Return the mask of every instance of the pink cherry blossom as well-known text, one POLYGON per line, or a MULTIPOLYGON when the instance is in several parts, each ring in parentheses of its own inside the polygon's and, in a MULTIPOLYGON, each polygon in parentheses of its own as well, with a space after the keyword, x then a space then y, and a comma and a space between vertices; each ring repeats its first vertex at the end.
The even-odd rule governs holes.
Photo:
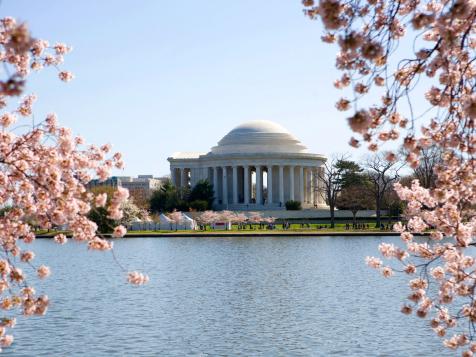
POLYGON ((112 249, 113 247, 113 243, 101 238, 97 237, 95 237, 95 238, 89 241, 88 244, 88 249, 102 251, 107 251, 112 249))
MULTIPOLYGON (((379 247, 384 258, 397 260, 394 272, 401 271, 401 262, 405 259, 404 273, 422 277, 411 281, 412 291, 408 298, 411 303, 401 310, 407 315, 413 311, 421 318, 432 317, 439 321, 431 326, 439 337, 445 337, 451 330, 473 326, 476 316, 473 312, 475 271, 472 248, 476 245, 476 158, 476 96, 475 92, 476 54, 476 2, 463 0, 418 2, 403 0, 396 3, 386 0, 356 0, 351 3, 340 0, 304 0, 303 4, 308 18, 322 20, 325 30, 322 41, 337 46, 336 66, 343 74, 333 83, 338 89, 350 91, 344 96, 351 98, 354 111, 347 119, 350 127, 360 138, 352 138, 349 143, 355 148, 364 140, 369 150, 376 150, 391 139, 399 143, 409 168, 417 168, 422 162, 422 151, 432 147, 441 151, 441 162, 434 167, 435 180, 434 187, 424 188, 415 180, 409 188, 397 183, 393 189, 406 205, 403 222, 396 223, 394 228, 401 236, 405 248, 396 248, 387 242, 379 247), (428 108, 416 109, 416 103, 427 102, 428 108), (403 47, 413 49, 404 53, 394 49, 403 47), (430 235, 423 240, 416 236, 421 234, 430 235)), ((452 349, 464 348, 463 356, 471 356, 476 352, 475 335, 471 327, 467 334, 461 333, 445 340, 444 345, 452 349), (469 342, 474 350, 468 347, 469 342)), ((368 258, 366 263, 388 277, 392 274, 375 258, 368 258)), ((338 109, 350 109, 341 98, 336 105, 338 109)), ((398 158, 396 151, 389 158, 398 158)))
POLYGON ((37 271, 38 275, 41 279, 43 279, 47 277, 51 274, 49 267, 45 266, 46 265, 41 265, 38 269, 37 271))
POLYGON ((141 273, 134 271, 136 272, 129 272, 128 275, 127 279, 129 283, 136 285, 141 285, 145 284, 149 282, 149 278, 148 276, 141 273))
POLYGON ((54 240, 57 243, 62 245, 66 243, 67 243, 67 239, 66 235, 62 234, 57 234, 59 235, 55 235, 54 240))
POLYGON ((95 199, 95 205, 98 207, 104 207, 106 205, 107 199, 107 194, 105 193, 101 193, 97 195, 95 199))
POLYGON ((16 122, 17 119, 16 118, 13 114, 9 113, 4 113, 0 118, 0 125, 1 125, 6 128, 7 127, 11 126, 12 124, 16 122))
MULTIPOLYGON (((0 84, 0 139, 0 156, 2 167, 0 174, 0 206, 11 206, 0 217, 0 244, 3 254, 0 264, 0 290, 2 294, 1 307, 5 309, 20 308, 24 315, 45 315, 49 305, 49 300, 47 295, 35 296, 35 289, 27 283, 27 273, 33 266, 39 278, 44 278, 51 274, 47 265, 32 266, 35 256, 33 251, 24 249, 20 241, 26 244, 32 243, 35 239, 33 224, 41 230, 52 229, 56 226, 66 226, 73 239, 86 242, 89 249, 107 251, 112 249, 112 243, 100 236, 96 224, 88 219, 89 210, 106 206, 111 217, 122 217, 121 206, 128 197, 128 191, 120 188, 112 197, 109 205, 105 196, 94 197, 87 189, 87 185, 96 175, 102 179, 108 179, 111 169, 124 167, 121 154, 112 152, 109 144, 99 147, 86 145, 84 139, 73 135, 72 130, 59 126, 57 116, 51 112, 44 118, 36 116, 33 121, 34 105, 37 99, 37 95, 24 93, 31 69, 39 71, 46 65, 57 71, 59 79, 66 82, 73 78, 73 74, 60 68, 71 47, 60 42, 51 47, 47 41, 33 38, 26 24, 20 23, 10 17, 0 19, 0 60, 3 64, 4 69, 0 84)), ((6 334, 6 329, 15 327, 15 320, 5 315, 0 321, 0 347, 8 347, 14 338, 6 334)), ((67 243, 66 234, 55 234, 54 241, 60 244, 67 243)), ((133 276, 131 283, 144 282, 148 279, 143 275, 133 276)), ((116 227, 115 235, 124 235, 124 227, 116 227)))
POLYGON ((390 267, 387 266, 382 268, 382 274, 383 276, 388 278, 389 277, 393 276, 394 272, 393 271, 390 267))
POLYGON ((53 47, 57 55, 64 55, 70 52, 71 51, 71 47, 67 46, 66 44, 60 43, 56 43, 54 47, 53 47))
POLYGON ((20 256, 20 260, 23 262, 30 262, 34 259, 35 255, 34 252, 30 251, 23 251, 20 256))
POLYGON ((61 71, 58 76, 62 81, 67 82, 71 81, 74 77, 74 76, 71 72, 65 71, 61 71))
POLYGON ((123 237, 127 232, 126 228, 124 226, 120 225, 116 227, 115 227, 112 235, 113 237, 118 238, 123 237))
POLYGON ((0 337, 0 346, 3 347, 8 347, 12 344, 14 339, 12 335, 5 335, 0 337))
POLYGON ((380 268, 382 266, 382 262, 379 258, 373 257, 366 257, 366 264, 371 267, 374 268, 380 268))

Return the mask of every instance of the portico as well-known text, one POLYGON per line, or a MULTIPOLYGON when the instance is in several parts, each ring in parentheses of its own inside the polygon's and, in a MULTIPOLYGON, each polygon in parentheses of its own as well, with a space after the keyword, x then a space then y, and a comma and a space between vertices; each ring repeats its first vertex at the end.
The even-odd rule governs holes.
POLYGON ((325 161, 325 156, 308 153, 307 148, 285 129, 276 123, 265 121, 254 121, 239 126, 226 135, 209 153, 177 153, 168 159, 171 165, 171 180, 176 187, 185 188, 191 188, 200 180, 206 179, 213 184, 215 195, 215 209, 241 210, 284 209, 285 202, 292 200, 300 201, 304 208, 325 208, 325 203, 318 191, 319 182, 317 173, 325 161))

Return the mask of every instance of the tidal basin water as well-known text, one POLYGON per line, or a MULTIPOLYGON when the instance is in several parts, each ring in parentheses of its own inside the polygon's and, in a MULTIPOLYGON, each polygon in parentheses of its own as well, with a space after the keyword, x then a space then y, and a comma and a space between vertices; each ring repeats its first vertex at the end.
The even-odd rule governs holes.
POLYGON ((364 265, 364 256, 377 254, 377 245, 383 241, 397 241, 399 237, 353 237, 237 238, 142 238, 123 239, 115 242, 117 259, 125 266, 147 272, 152 280, 143 288, 128 285, 110 253, 88 252, 85 245, 71 242, 61 247, 50 240, 37 240, 32 247, 37 254, 36 263, 48 262, 54 275, 37 285, 37 291, 47 293, 52 302, 46 317, 18 318, 14 345, 4 351, 4 356, 331 356, 451 356, 428 326, 428 321, 400 314, 399 309, 408 291, 397 279, 385 279, 364 265))

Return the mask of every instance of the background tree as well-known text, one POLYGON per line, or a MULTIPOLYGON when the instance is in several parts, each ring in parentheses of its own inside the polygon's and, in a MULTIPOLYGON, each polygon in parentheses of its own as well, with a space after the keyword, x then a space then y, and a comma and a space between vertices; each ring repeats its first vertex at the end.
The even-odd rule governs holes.
POLYGON ((88 191, 90 192, 94 195, 94 199, 100 195, 105 194, 106 198, 106 204, 110 203, 113 196, 116 191, 116 188, 108 185, 100 185, 89 188, 88 191))
POLYGON ((366 185, 366 178, 362 174, 363 169, 358 164, 353 161, 345 160, 337 163, 337 168, 342 171, 341 176, 341 188, 344 189, 348 187, 355 186, 366 185))
POLYGON ((285 206, 286 210, 302 210, 302 206, 300 201, 292 200, 290 200, 285 202, 285 206))
POLYGON ((200 180, 192 189, 190 193, 189 200, 191 204, 195 201, 203 201, 207 204, 205 208, 199 210, 204 210, 211 209, 213 204, 214 198, 214 191, 213 187, 208 180, 200 180))
POLYGON ((419 158, 417 166, 413 169, 413 173, 416 179, 418 179, 421 185, 426 188, 433 188, 435 187, 437 175, 435 169, 442 161, 442 152, 439 147, 433 146, 433 147, 421 149, 419 158))
POLYGON ((209 210, 202 213, 196 217, 196 219, 197 223, 203 226, 206 231, 206 225, 210 225, 210 227, 216 222, 219 220, 219 216, 218 212, 217 212, 209 210))
POLYGON ((347 210, 351 211, 353 216, 353 224, 356 225, 356 216, 359 210, 365 210, 374 209, 375 205, 375 202, 370 192, 370 183, 363 176, 359 182, 355 181, 351 184, 346 185, 340 193, 337 198, 336 202, 336 206, 338 209, 347 210))
MULTIPOLYGON (((109 233, 113 232, 114 228, 119 225, 127 226, 138 220, 148 219, 148 214, 146 210, 141 209, 134 203, 132 198, 129 198, 122 203, 121 203, 120 207, 122 214, 121 219, 111 219, 107 210, 103 207, 95 207, 89 212, 88 217, 89 219, 97 224, 99 233, 109 233)), ((89 190, 94 194, 95 198, 102 195, 106 195, 106 204, 112 200, 117 190, 118 189, 110 186, 99 186, 95 186, 89 190)))
POLYGON ((114 229, 117 225, 116 221, 108 217, 109 215, 106 208, 102 207, 98 207, 90 211, 87 218, 96 224, 98 232, 103 233, 112 233, 114 229))
POLYGON ((155 213, 179 211, 187 211, 191 209, 198 211, 204 211, 211 208, 214 200, 214 193, 212 185, 206 180, 201 180, 191 190, 187 189, 181 190, 172 185, 171 181, 166 181, 160 188, 152 193, 149 202, 151 212, 155 213))
POLYGON ((360 167, 355 162, 347 160, 345 155, 334 155, 331 159, 325 162, 322 171, 318 171, 317 177, 322 183, 322 187, 318 188, 318 192, 326 201, 329 206, 331 222, 331 228, 335 228, 335 212, 337 197, 345 185, 350 185, 356 174, 360 171, 360 167))
POLYGON ((132 198, 131 198, 121 204, 121 209, 123 213, 123 217, 119 221, 118 223, 123 225, 128 226, 135 222, 139 221, 146 221, 150 219, 147 211, 138 207, 132 198))
MULTIPOLYGON (((384 194, 382 208, 388 210, 388 216, 393 218, 394 217, 398 219, 401 216, 405 209, 405 202, 401 200, 397 193, 392 185, 390 189, 384 194)), ((398 180, 398 182, 402 182, 402 180, 398 180)))
POLYGON ((0 209, 0 217, 4 217, 12 208, 11 206, 7 205, 1 208, 0 209))
POLYGON ((208 202, 204 200, 193 200, 195 201, 191 201, 189 204, 190 209, 195 211, 199 211, 199 212, 208 210, 209 206, 209 202, 208 202))
MULTIPOLYGON (((108 210, 104 207, 93 207, 88 214, 88 219, 95 223, 99 232, 104 233, 111 233, 117 225, 116 220, 109 218, 108 210)), ((89 188, 89 192, 93 194, 95 199, 98 199, 98 197, 105 197, 105 205, 109 205, 112 199, 117 188, 107 185, 100 185, 89 188)))
POLYGON ((141 209, 146 210, 150 209, 150 203, 149 205, 151 194, 151 193, 148 189, 140 188, 129 188, 129 193, 135 205, 141 209))
POLYGON ((181 212, 179 211, 174 211, 170 213, 169 212, 168 216, 175 225, 175 229, 177 232, 178 228, 178 225, 183 223, 183 217, 181 212))
POLYGON ((169 192, 173 189, 172 185, 166 183, 161 187, 157 190, 153 191, 149 200, 149 204, 151 212, 155 213, 159 213, 166 212, 167 203, 168 197, 170 194, 169 192))
POLYGON ((189 206, 186 201, 182 199, 182 192, 176 189, 170 182, 166 182, 157 190, 152 193, 150 200, 150 209, 152 213, 172 212, 175 210, 183 211, 188 209, 189 206))
POLYGON ((261 212, 249 212, 248 215, 248 222, 250 225, 250 229, 252 224, 257 224, 261 223, 263 219, 262 214, 261 212))
POLYGON ((393 188, 393 184, 397 181, 399 177, 398 173, 402 166, 402 165, 395 161, 388 161, 385 154, 376 154, 368 157, 363 165, 366 170, 366 178, 370 184, 369 186, 369 191, 374 199, 375 203, 376 219, 376 226, 378 229, 381 225, 381 211, 384 205, 384 198, 393 188))

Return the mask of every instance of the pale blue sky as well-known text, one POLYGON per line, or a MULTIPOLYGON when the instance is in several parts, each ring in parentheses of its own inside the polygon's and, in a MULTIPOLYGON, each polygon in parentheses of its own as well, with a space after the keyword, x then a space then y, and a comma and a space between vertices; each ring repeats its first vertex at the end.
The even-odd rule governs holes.
POLYGON ((257 119, 273 120, 285 126, 307 145, 312 152, 327 154, 351 151, 347 143, 351 133, 346 124, 345 115, 335 109, 334 102, 342 94, 331 85, 338 74, 334 67, 336 48, 320 42, 321 24, 308 20, 303 14, 300 0, 259 1, 253 0, 225 1, 97 0, 68 1, 52 0, 4 0, 0 7, 2 14, 16 17, 29 23, 34 35, 52 42, 66 42, 75 48, 66 58, 64 68, 74 72, 77 78, 69 84, 60 83, 54 72, 49 70, 33 76, 30 89, 40 96, 35 111, 39 117, 50 111, 57 112, 61 124, 68 126, 92 143, 100 144, 108 142, 125 155, 126 169, 115 174, 150 174, 159 175, 168 173, 167 157, 176 151, 207 151, 231 129, 242 122, 257 119))

